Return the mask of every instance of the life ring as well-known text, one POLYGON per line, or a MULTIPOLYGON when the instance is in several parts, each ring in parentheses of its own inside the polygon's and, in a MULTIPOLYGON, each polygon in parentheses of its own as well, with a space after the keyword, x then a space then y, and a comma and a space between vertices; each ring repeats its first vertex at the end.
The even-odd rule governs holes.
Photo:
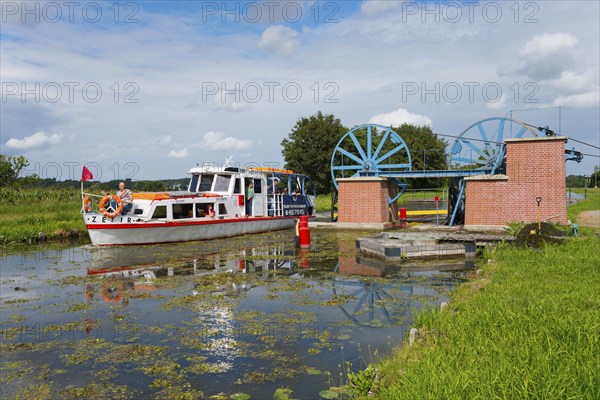
POLYGON ((124 288, 123 283, 119 281, 115 282, 104 282, 102 285, 102 289, 101 291, 102 297, 106 302, 113 303, 119 302, 123 297, 123 293, 124 288))
POLYGON ((120 197, 115 195, 106 195, 100 202, 99 206, 99 210, 104 216, 112 219, 119 215, 122 211, 123 205, 122 201, 120 197), (115 200, 117 204, 117 208, 111 212, 107 211, 107 203, 110 204, 110 200, 115 200))
POLYGON ((88 213, 93 211, 93 208, 92 201, 89 195, 86 194, 83 199, 83 206, 84 212, 88 213))

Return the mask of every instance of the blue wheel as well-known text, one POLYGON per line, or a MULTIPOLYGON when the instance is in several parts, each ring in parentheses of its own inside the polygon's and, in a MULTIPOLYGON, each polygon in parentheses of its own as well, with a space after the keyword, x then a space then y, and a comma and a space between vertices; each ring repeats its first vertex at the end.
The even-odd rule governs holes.
POLYGON ((505 153, 505 147, 504 140, 508 138, 519 138, 527 135, 538 136, 534 130, 523 123, 514 119, 498 117, 494 117, 481 120, 473 124, 463 131, 454 142, 450 149, 450 163, 451 169, 471 169, 482 170, 482 173, 494 174, 499 172, 498 170, 503 168, 505 153))
MULTIPOLYGON (((504 140, 510 138, 520 138, 524 136, 537 136, 536 132, 524 123, 513 119, 500 117, 493 117, 478 121, 467 128, 459 135, 450 148, 449 164, 451 169, 479 170, 483 174, 493 174, 504 173, 506 152, 504 140)), ((464 178, 454 179, 451 185, 449 207, 449 226, 463 223, 464 219, 465 199, 465 187, 464 178)))
POLYGON ((342 137, 333 151, 331 162, 331 174, 336 190, 338 186, 337 179, 343 178, 371 176, 393 177, 397 171, 410 171, 412 167, 409 149, 403 139, 395 132, 391 128, 375 124, 367 124, 355 127, 342 137))

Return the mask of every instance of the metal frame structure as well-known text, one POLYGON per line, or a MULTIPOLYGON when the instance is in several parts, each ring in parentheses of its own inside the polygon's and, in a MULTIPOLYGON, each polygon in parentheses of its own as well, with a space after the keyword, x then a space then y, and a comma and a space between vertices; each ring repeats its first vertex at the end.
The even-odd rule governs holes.
MULTIPOLYGON (((398 195, 388 200, 390 204, 396 201, 404 191, 407 185, 404 180, 420 178, 454 178, 457 194, 454 198, 454 204, 449 204, 449 225, 453 226, 461 219, 460 210, 464 210, 465 177, 486 174, 490 175, 504 173, 505 168, 506 146, 504 140, 508 138, 520 138, 526 135, 538 136, 536 130, 530 125, 514 119, 503 117, 492 117, 475 122, 458 135, 450 148, 447 170, 412 170, 412 163, 409 149, 403 139, 389 127, 373 124, 356 126, 340 139, 331 157, 331 174, 337 191, 337 179, 343 177, 382 176, 390 178, 400 189, 398 195), (390 157, 395 154, 404 154, 407 162, 399 163, 389 162, 390 157), (381 151, 385 147, 389 150, 381 156, 381 151)), ((565 158, 580 161, 575 151, 566 151, 565 158)))

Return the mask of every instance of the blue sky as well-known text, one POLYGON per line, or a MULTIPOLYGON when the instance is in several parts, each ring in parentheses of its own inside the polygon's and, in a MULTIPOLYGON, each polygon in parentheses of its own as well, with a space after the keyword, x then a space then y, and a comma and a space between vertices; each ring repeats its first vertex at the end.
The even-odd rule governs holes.
MULTIPOLYGON (((298 118, 320 112, 335 114, 348 127, 370 122, 429 124, 438 133, 457 134, 477 120, 512 113, 515 118, 558 131, 560 111, 562 134, 598 145, 600 128, 599 41, 599 2, 456 2, 346 1, 342 2, 275 0, 258 2, 187 1, 105 2, 74 2, 71 9, 63 2, 28 3, 26 11, 22 2, 2 2, 0 41, 1 91, 0 136, 2 154, 24 154, 33 163, 29 170, 45 177, 72 178, 77 166, 88 162, 102 179, 124 178, 153 179, 182 177, 195 163, 220 162, 232 154, 237 163, 283 165, 280 144, 298 118)), ((581 164, 567 163, 567 173, 588 174, 600 159, 587 156, 581 164)), ((598 154, 598 150, 569 143, 585 153, 598 154)))

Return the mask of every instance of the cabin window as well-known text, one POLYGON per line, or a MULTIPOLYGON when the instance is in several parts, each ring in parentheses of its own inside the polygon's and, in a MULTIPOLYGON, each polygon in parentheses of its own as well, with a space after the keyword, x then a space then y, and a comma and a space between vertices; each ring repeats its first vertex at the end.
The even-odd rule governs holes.
POLYGON ((189 203, 182 203, 180 204, 173 204, 173 218, 175 219, 179 219, 192 218, 193 216, 193 204, 189 203))
POLYGON ((227 215, 227 210, 225 204, 221 203, 219 203, 219 215, 222 216, 227 215))
POLYGON ((214 174, 202 174, 199 188, 198 192, 208 192, 211 190, 213 181, 214 179, 214 174))
POLYGON ((156 206, 152 216, 153 219, 167 218, 167 210, 166 205, 161 205, 163 206, 156 206))
POLYGON ((236 178, 235 180, 234 189, 234 194, 240 194, 242 193, 241 188, 241 180, 240 178, 236 178))
POLYGON ((214 203, 197 203, 196 206, 196 218, 200 218, 209 216, 208 209, 209 206, 213 206, 212 207, 214 211, 214 203))
POLYGON ((231 175, 217 175, 214 191, 217 192, 228 192, 231 179, 231 175))
POLYGON ((262 192, 262 180, 260 179, 254 179, 254 193, 257 194, 261 194, 262 192))
POLYGON ((197 189, 198 183, 200 176, 195 174, 193 174, 190 182, 189 189, 187 189, 191 192, 195 192, 197 189))

